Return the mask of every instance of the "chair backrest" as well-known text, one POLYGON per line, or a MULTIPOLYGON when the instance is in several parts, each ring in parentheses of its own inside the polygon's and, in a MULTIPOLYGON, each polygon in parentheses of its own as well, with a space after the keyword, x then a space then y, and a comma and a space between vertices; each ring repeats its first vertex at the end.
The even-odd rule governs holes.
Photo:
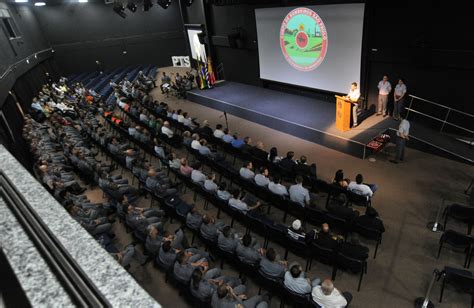
POLYGON ((362 236, 362 237, 380 242, 382 238, 382 234, 379 230, 367 227, 357 223, 352 227, 352 231, 357 233, 362 236))
POLYGON ((445 267, 443 271, 445 275, 446 282, 453 285, 462 290, 468 292, 474 292, 474 274, 467 270, 450 267, 445 267))
POLYGON ((334 250, 330 248, 319 245, 315 242, 311 243, 312 257, 318 260, 323 263, 328 264, 332 264, 334 263, 336 254, 334 250))
POLYGON ((453 230, 446 230, 442 235, 440 239, 440 242, 447 242, 456 243, 456 246, 465 245, 465 246, 469 246, 473 242, 473 238, 471 236, 463 234, 453 230))
POLYGON ((447 215, 456 219, 466 221, 473 221, 474 219, 474 207, 466 206, 458 204, 453 204, 448 207, 447 211, 447 215))
POLYGON ((296 304, 300 305, 304 307, 308 307, 310 304, 310 294, 301 294, 294 292, 290 290, 285 287, 283 287, 283 293, 281 298, 287 303, 291 303, 295 306, 296 304))
POLYGON ((349 269, 354 272, 358 272, 363 271, 367 263, 367 261, 354 258, 345 254, 338 252, 336 258, 336 264, 338 268, 345 269, 349 269))

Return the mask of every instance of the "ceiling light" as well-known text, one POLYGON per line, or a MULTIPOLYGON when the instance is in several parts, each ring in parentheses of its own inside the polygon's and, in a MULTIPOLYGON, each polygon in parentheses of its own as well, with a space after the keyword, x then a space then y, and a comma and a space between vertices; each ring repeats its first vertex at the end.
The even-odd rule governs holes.
POLYGON ((28 3, 29 0, 15 0, 15 3, 28 3))
POLYGON ((88 0, 78 0, 79 3, 88 3, 88 0))
POLYGON ((116 13, 123 18, 126 18, 125 9, 121 2, 117 1, 115 1, 113 9, 115 13, 116 13))
POLYGON ((129 1, 127 5, 127 7, 131 12, 135 13, 137 9, 137 5, 132 1, 129 1))
POLYGON ((163 9, 167 9, 170 5, 171 4, 171 0, 157 0, 158 5, 162 7, 163 9))
POLYGON ((122 53, 125 55, 127 54, 127 51, 125 50, 124 49, 122 53))
POLYGON ((44 6, 47 4, 44 2, 35 2, 34 5, 39 7, 40 6, 44 6))
POLYGON ((29 64, 30 63, 29 59, 26 59, 26 63, 29 64))
POLYGON ((37 54, 34 55, 35 59, 39 58, 37 56, 37 54))
POLYGON ((50 51, 53 53, 56 51, 53 49, 50 51))
POLYGON ((150 0, 144 0, 143 3, 143 9, 144 11, 148 11, 153 5, 152 1, 150 0))

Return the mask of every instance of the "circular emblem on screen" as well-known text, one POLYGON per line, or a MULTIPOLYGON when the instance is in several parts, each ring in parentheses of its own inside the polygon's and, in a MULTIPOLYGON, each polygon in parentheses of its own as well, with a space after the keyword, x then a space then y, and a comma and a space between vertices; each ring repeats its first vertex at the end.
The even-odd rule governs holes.
POLYGON ((302 71, 311 71, 317 68, 323 61, 325 57, 327 49, 327 34, 325 26, 322 20, 317 13, 310 9, 306 8, 296 8, 287 14, 281 25, 280 34, 280 44, 282 52, 287 62, 296 69, 302 71))

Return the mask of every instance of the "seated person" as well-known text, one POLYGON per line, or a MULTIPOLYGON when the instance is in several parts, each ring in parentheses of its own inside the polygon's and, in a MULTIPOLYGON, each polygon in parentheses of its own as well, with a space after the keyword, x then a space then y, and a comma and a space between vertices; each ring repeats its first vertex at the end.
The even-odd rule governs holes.
POLYGON ((204 189, 209 192, 217 192, 218 187, 216 183, 215 182, 215 175, 214 173, 210 173, 204 183, 204 189))
POLYGON ((220 250, 225 251, 225 252, 234 253, 236 249, 239 242, 239 239, 237 234, 233 232, 232 228, 230 226, 226 226, 221 230, 223 231, 219 234, 217 244, 220 250))
POLYGON ((161 246, 163 242, 163 237, 158 230, 157 226, 152 225, 149 227, 149 231, 146 240, 145 245, 145 249, 147 253, 153 255, 157 255, 161 246))
POLYGON ((227 285, 221 284, 217 289, 212 296, 211 303, 211 308, 236 307, 252 307, 259 308, 268 307, 264 296, 258 295, 248 298, 243 294, 242 290, 238 290, 238 288, 233 288, 227 285))
POLYGON ((301 221, 297 219, 295 220, 294 220, 292 224, 287 230, 287 235, 294 240, 299 241, 303 241, 303 243, 306 236, 305 231, 302 227, 301 221))
POLYGON ((206 137, 207 139, 210 135, 211 137, 213 134, 212 128, 211 128, 209 123, 208 120, 204 120, 199 128, 198 127, 195 131, 202 136, 206 137))
POLYGON ((376 185, 368 185, 363 183, 363 178, 362 174, 358 174, 356 177, 356 182, 352 182, 348 185, 347 189, 352 192, 358 195, 362 196, 366 196, 368 199, 372 197, 374 192, 376 191, 377 187, 376 185))
POLYGON ((202 271, 200 268, 196 268, 193 272, 191 279, 191 283, 190 290, 192 295, 202 301, 207 302, 211 300, 212 296, 220 285, 226 285, 234 289, 239 294, 245 292, 245 287, 240 279, 236 278, 223 276, 219 268, 215 268, 211 269, 206 272, 202 271))
POLYGON ((206 179, 206 177, 202 171, 202 166, 200 162, 198 161, 194 163, 192 172, 191 173, 191 180, 195 183, 202 185, 204 185, 204 183, 206 179))
POLYGON ((283 278, 285 274, 287 263, 286 261, 277 260, 277 256, 275 250, 272 248, 268 248, 266 251, 265 256, 261 258, 260 262, 259 271, 265 275, 275 279, 279 279, 283 278))
POLYGON ((296 163, 293 168, 294 172, 300 175, 307 176, 309 176, 311 172, 311 167, 307 164, 307 160, 306 156, 302 155, 298 161, 296 163))
POLYGON ((268 155, 267 160, 271 163, 278 164, 282 159, 282 157, 278 156, 278 151, 276 147, 272 147, 268 155))
POLYGON ((216 222, 216 221, 212 216, 205 214, 202 218, 202 223, 200 227, 200 233, 202 237, 208 240, 213 242, 217 242, 219 231, 220 230, 225 227, 225 223, 221 221, 216 222))
POLYGON ((224 131, 224 136, 222 136, 222 140, 226 143, 227 143, 231 144, 234 139, 234 135, 232 135, 228 128, 225 128, 224 131))
POLYGON ((349 304, 352 299, 352 295, 348 292, 340 293, 339 290, 334 287, 333 282, 329 279, 327 279, 322 282, 320 286, 315 286, 312 291, 312 300, 322 307, 341 307, 341 308, 345 307, 349 304))
POLYGON ((207 156, 211 156, 212 152, 208 145, 207 141, 205 139, 201 139, 200 142, 201 145, 198 150, 201 155, 207 156))
POLYGON ((193 149, 198 151, 200 149, 201 145, 200 138, 199 134, 195 133, 190 137, 192 138, 191 147, 193 149))
POLYGON ((222 139, 222 138, 225 134, 223 130, 223 128, 222 124, 217 124, 213 134, 215 138, 222 139))
POLYGON ((288 192, 287 188, 283 185, 281 183, 281 179, 279 175, 275 175, 274 174, 273 179, 268 185, 268 189, 274 194, 281 196, 288 196, 288 192))
POLYGON ((284 279, 284 287, 296 293, 301 294, 307 294, 311 293, 313 287, 315 287, 320 284, 320 279, 316 278, 312 280, 306 276, 306 274, 298 263, 294 262, 289 265, 289 270, 285 272, 284 279))
POLYGON ((259 168, 259 173, 255 175, 254 180, 257 185, 261 187, 266 187, 269 185, 270 181, 270 180, 268 177, 269 173, 268 168, 267 168, 263 166, 259 168))
POLYGON ((342 188, 347 189, 348 186, 351 181, 349 179, 345 178, 344 179, 344 174, 342 169, 337 170, 337 171, 333 180, 333 184, 339 185, 342 188))
POLYGON ((261 205, 260 201, 257 201, 255 205, 251 206, 250 206, 243 200, 241 200, 241 192, 239 189, 235 189, 232 193, 232 198, 230 198, 228 203, 230 207, 234 208, 240 211, 245 214, 250 211, 254 210, 260 207, 261 205))
POLYGON ((124 248, 125 249, 117 253, 112 254, 116 259, 120 265, 126 268, 129 267, 130 263, 131 263, 132 259, 136 259, 142 266, 145 265, 147 260, 145 256, 144 256, 136 249, 134 245, 128 245, 128 246, 124 248))
POLYGON ((188 160, 186 158, 182 158, 181 161, 181 165, 180 170, 181 174, 186 175, 184 176, 190 177, 192 173, 193 169, 190 165, 189 167, 188 160))
POLYGON ((202 223, 203 218, 199 211, 193 206, 186 216, 186 225, 189 229, 194 230, 200 230, 200 227, 202 223))
POLYGON ((161 133, 165 135, 170 139, 173 138, 174 134, 170 127, 170 123, 167 121, 165 121, 161 129, 161 133))
POLYGON ((189 252, 184 251, 180 251, 177 255, 176 261, 173 269, 173 273, 177 280, 187 284, 191 279, 191 277, 195 269, 198 268, 204 271, 207 271, 208 265, 208 260, 204 257, 199 254, 193 254, 189 252))
POLYGON ((252 238, 249 234, 245 234, 242 239, 242 242, 237 244, 236 253, 238 259, 244 263, 251 265, 255 265, 259 263, 261 259, 263 253, 263 249, 256 243, 252 246, 252 238))
POLYGON ((279 166, 284 170, 288 172, 292 172, 294 167, 295 167, 296 163, 294 160, 294 152, 292 151, 288 151, 286 157, 282 159, 279 163, 279 166))
POLYGON ((155 261, 166 269, 170 268, 175 263, 177 254, 176 250, 172 247, 172 242, 170 240, 164 241, 159 250, 158 256, 155 261))
POLYGON ((232 197, 231 192, 230 194, 227 190, 227 186, 226 182, 222 181, 219 185, 217 191, 217 197, 222 200, 227 201, 232 197))
POLYGON ((252 155, 262 161, 266 161, 269 154, 264 150, 264 145, 262 141, 257 141, 256 145, 251 149, 251 155, 252 155))
POLYGON ((168 155, 167 160, 168 158, 168 163, 169 167, 176 170, 180 170, 181 168, 181 161, 176 155, 176 153, 172 152, 168 155))
POLYGON ((315 202, 315 197, 313 194, 313 200, 312 200, 311 199, 309 191, 304 187, 303 186, 303 178, 299 175, 297 175, 295 180, 296 184, 291 186, 289 190, 290 200, 299 204, 304 207, 310 205, 312 201, 315 202))
POLYGON ((243 167, 240 169, 239 173, 241 177, 247 180, 250 180, 254 178, 255 177, 255 173, 252 171, 253 167, 252 162, 249 161, 249 162, 244 163, 243 167))
POLYGON ((335 249, 338 245, 338 243, 337 236, 333 236, 332 232, 330 231, 329 226, 326 222, 322 224, 322 229, 318 232, 314 241, 314 242, 320 246, 330 249, 335 249))
POLYGON ((240 150, 244 153, 249 154, 251 154, 253 147, 251 144, 252 141, 250 137, 248 137, 248 136, 243 139, 244 143, 240 146, 240 150))
POLYGON ((244 139, 238 139, 238 134, 236 133, 234 133, 233 138, 232 142, 231 140, 231 145, 235 148, 241 148, 241 147, 244 143, 244 139))
POLYGON ((355 219, 354 224, 355 225, 360 225, 364 227, 377 230, 381 232, 381 233, 385 232, 385 228, 383 222, 378 216, 378 212, 372 207, 367 207, 365 214, 360 216, 355 219))
POLYGON ((190 131, 186 131, 184 132, 183 133, 183 144, 187 147, 191 147, 192 141, 193 143, 193 137, 192 139, 191 133, 190 131))

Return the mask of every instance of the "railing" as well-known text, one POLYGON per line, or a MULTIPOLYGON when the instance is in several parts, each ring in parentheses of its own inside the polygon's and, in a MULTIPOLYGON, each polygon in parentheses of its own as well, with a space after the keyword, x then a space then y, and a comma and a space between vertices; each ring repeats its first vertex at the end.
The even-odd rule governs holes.
POLYGON ((43 50, 35 52, 28 56, 10 65, 0 76, 0 80, 4 79, 5 77, 13 71, 14 71, 17 66, 22 62, 26 61, 26 60, 31 58, 35 58, 35 54, 37 56, 41 54, 49 51, 53 52, 52 48, 48 48, 43 50))
POLYGON ((447 126, 453 130, 461 133, 471 140, 471 145, 474 138, 474 132, 473 127, 465 127, 463 123, 468 123, 472 125, 474 122, 474 115, 440 104, 413 95, 409 95, 410 101, 408 108, 406 108, 407 112, 407 117, 411 113, 423 116, 427 119, 433 120, 438 125, 440 125, 439 130, 442 133, 446 133, 447 126), (424 105, 419 105, 420 109, 416 107, 417 103, 421 103, 424 105), (431 110, 429 115, 426 110, 431 110), (429 108, 425 106, 425 104, 429 104, 429 108))

